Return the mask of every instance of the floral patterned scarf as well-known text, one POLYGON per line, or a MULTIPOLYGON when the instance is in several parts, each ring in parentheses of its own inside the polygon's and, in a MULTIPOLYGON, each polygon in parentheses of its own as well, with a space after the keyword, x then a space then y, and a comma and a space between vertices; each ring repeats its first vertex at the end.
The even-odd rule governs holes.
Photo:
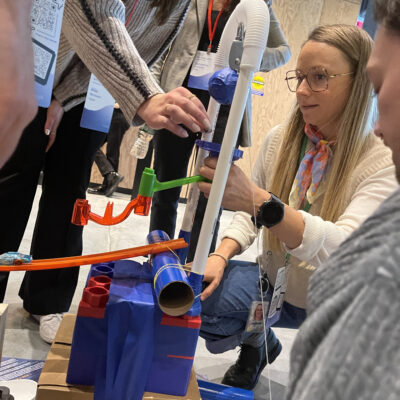
POLYGON ((306 152, 303 158, 300 162, 299 168, 295 178, 293 184, 289 198, 289 205, 296 209, 300 209, 305 197, 309 203, 312 204, 315 196, 320 185, 326 174, 329 160, 332 153, 330 145, 336 143, 336 141, 329 142, 323 139, 322 134, 313 126, 309 124, 305 124, 305 133, 309 139, 313 142, 314 146, 313 148, 306 152))

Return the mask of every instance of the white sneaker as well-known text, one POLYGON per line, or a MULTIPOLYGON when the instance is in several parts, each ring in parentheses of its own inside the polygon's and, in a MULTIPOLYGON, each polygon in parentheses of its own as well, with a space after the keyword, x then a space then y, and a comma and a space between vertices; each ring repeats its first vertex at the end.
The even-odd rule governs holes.
POLYGON ((62 313, 55 313, 57 314, 41 315, 36 315, 32 314, 32 317, 39 322, 40 326, 39 333, 41 338, 47 343, 52 344, 60 325, 63 315, 62 313))

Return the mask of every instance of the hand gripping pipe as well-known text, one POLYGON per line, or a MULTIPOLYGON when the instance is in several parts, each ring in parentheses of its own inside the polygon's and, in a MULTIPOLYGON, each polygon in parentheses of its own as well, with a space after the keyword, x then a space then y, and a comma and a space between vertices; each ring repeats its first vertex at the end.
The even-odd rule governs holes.
POLYGON ((239 76, 225 131, 220 154, 207 205, 192 267, 192 271, 203 275, 212 238, 228 175, 233 153, 237 139, 254 72, 259 68, 268 37, 270 18, 268 8, 264 0, 242 0, 232 13, 223 32, 218 50, 216 62, 219 65, 226 65, 228 60, 231 42, 239 24, 243 23, 246 30, 239 76))
MULTIPOLYGON (((190 244, 190 238, 200 193, 197 183, 190 185, 188 200, 185 211, 180 232, 178 237, 184 239, 186 243, 190 244)), ((229 65, 229 51, 233 40, 236 36, 236 29, 231 29, 226 39, 224 48, 227 47, 226 52, 224 49, 224 55, 219 56, 219 53, 222 52, 222 46, 218 47, 214 68, 214 72, 226 67, 229 65)), ((210 122, 212 130, 209 133, 203 132, 201 140, 206 141, 212 141, 220 107, 220 105, 214 98, 210 97, 207 112, 210 122)), ((194 170, 194 174, 198 176, 200 168, 204 163, 205 158, 208 156, 208 151, 199 147, 194 170)), ((188 247, 177 252, 180 258, 181 263, 185 264, 188 251, 188 247)))

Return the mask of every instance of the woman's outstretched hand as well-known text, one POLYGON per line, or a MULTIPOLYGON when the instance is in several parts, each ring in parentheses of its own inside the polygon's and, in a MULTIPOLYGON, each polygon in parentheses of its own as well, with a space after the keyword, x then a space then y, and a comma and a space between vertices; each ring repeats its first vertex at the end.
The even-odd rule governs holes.
POLYGON ((158 94, 148 99, 138 109, 137 113, 146 123, 150 127, 154 129, 166 129, 183 138, 187 137, 189 133, 180 125, 183 125, 192 132, 209 131, 211 127, 205 108, 199 99, 188 90, 182 87, 180 87, 164 94, 158 94))

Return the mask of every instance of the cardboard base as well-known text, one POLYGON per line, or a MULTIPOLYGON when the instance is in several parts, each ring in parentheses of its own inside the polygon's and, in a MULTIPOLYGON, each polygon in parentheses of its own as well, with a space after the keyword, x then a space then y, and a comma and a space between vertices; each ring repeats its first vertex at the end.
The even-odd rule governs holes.
MULTIPOLYGON (((87 386, 74 386, 66 383, 66 377, 76 316, 73 314, 65 314, 61 323, 59 330, 47 356, 41 375, 38 382, 38 388, 36 400, 94 400, 93 387, 87 386)), ((188 389, 186 396, 175 396, 146 392, 144 393, 143 400, 167 400, 171 399, 194 400, 200 400, 201 398, 194 372, 192 371, 188 389)))

